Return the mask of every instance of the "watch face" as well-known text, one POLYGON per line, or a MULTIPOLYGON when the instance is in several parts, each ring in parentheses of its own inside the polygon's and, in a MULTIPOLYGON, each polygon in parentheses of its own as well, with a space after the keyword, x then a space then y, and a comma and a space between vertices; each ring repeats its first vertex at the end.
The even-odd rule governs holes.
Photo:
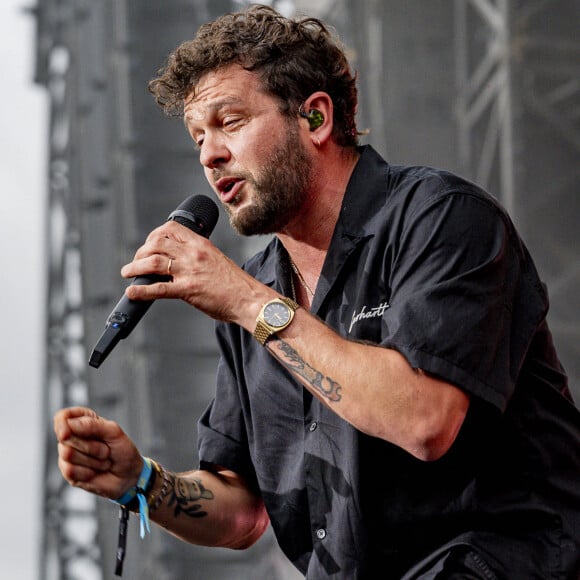
POLYGON ((291 316, 291 309, 286 305, 279 302, 274 302, 266 305, 263 315, 265 322, 271 326, 277 328, 281 327, 287 324, 291 316))

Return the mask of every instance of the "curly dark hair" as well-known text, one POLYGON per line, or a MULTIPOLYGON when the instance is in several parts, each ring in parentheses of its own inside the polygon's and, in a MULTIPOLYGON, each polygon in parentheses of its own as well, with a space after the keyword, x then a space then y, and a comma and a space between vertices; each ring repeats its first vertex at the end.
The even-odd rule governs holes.
POLYGON ((257 73, 265 89, 280 100, 280 111, 287 116, 297 115, 301 104, 314 92, 321 91, 330 94, 334 107, 334 126, 333 137, 338 144, 346 147, 358 145, 358 133, 355 120, 357 105, 356 74, 352 71, 340 41, 320 20, 310 17, 287 19, 269 6, 253 4, 244 11, 226 14, 200 27, 194 39, 183 43, 170 55, 165 65, 147 87, 166 114, 182 114, 185 99, 193 92, 204 74, 234 64, 257 73))

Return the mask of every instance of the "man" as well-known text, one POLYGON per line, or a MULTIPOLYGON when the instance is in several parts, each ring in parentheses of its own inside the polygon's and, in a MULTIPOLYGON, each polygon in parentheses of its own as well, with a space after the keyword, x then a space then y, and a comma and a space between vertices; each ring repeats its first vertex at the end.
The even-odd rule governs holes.
POLYGON ((85 408, 64 409, 55 416, 60 471, 71 484, 112 499, 147 494, 151 519, 190 543, 243 549, 255 543, 270 523, 285 554, 308 579, 417 578, 577 579, 580 570, 579 413, 574 405, 546 323, 547 297, 531 260, 508 217, 490 195, 454 175, 430 168, 389 166, 371 147, 357 147, 355 78, 340 47, 317 19, 287 20, 268 7, 255 6, 244 12, 225 16, 201 28, 194 40, 178 47, 150 89, 167 112, 181 111, 187 128, 198 147, 206 177, 229 214, 232 226, 243 235, 277 234, 266 248, 240 269, 206 239, 171 221, 153 231, 121 274, 125 277, 171 273, 172 281, 127 288, 131 299, 180 298, 217 320, 217 337, 221 351, 215 398, 199 423, 200 469, 178 475, 148 464, 118 425, 85 408))

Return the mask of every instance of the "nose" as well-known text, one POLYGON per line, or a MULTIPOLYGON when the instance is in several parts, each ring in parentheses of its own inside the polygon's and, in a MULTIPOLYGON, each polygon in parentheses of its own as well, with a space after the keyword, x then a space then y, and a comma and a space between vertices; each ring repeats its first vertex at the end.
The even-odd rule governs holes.
POLYGON ((206 168, 213 169, 222 165, 228 161, 230 157, 230 153, 222 137, 218 134, 210 133, 206 133, 201 147, 200 156, 200 163, 206 168))

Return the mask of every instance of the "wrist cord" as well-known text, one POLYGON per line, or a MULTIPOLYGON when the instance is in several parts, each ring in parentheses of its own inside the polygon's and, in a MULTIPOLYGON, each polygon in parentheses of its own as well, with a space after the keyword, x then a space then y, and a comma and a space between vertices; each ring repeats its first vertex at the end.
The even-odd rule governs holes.
POLYGON ((140 528, 140 537, 144 539, 145 531, 150 532, 149 513, 147 501, 145 495, 151 476, 153 472, 152 463, 149 458, 143 457, 143 468, 138 480, 136 486, 132 487, 119 498, 113 501, 125 507, 137 496, 139 504, 140 528))
POLYGON ((111 501, 120 505, 118 542, 115 575, 120 576, 122 575, 123 564, 126 553, 127 523, 129 516, 129 512, 128 505, 137 498, 139 508, 140 528, 140 537, 144 539, 145 531, 150 533, 149 510, 147 500, 145 495, 147 490, 151 485, 154 472, 152 466, 152 462, 149 458, 143 457, 143 468, 139 477, 136 485, 131 488, 119 498, 111 501))

